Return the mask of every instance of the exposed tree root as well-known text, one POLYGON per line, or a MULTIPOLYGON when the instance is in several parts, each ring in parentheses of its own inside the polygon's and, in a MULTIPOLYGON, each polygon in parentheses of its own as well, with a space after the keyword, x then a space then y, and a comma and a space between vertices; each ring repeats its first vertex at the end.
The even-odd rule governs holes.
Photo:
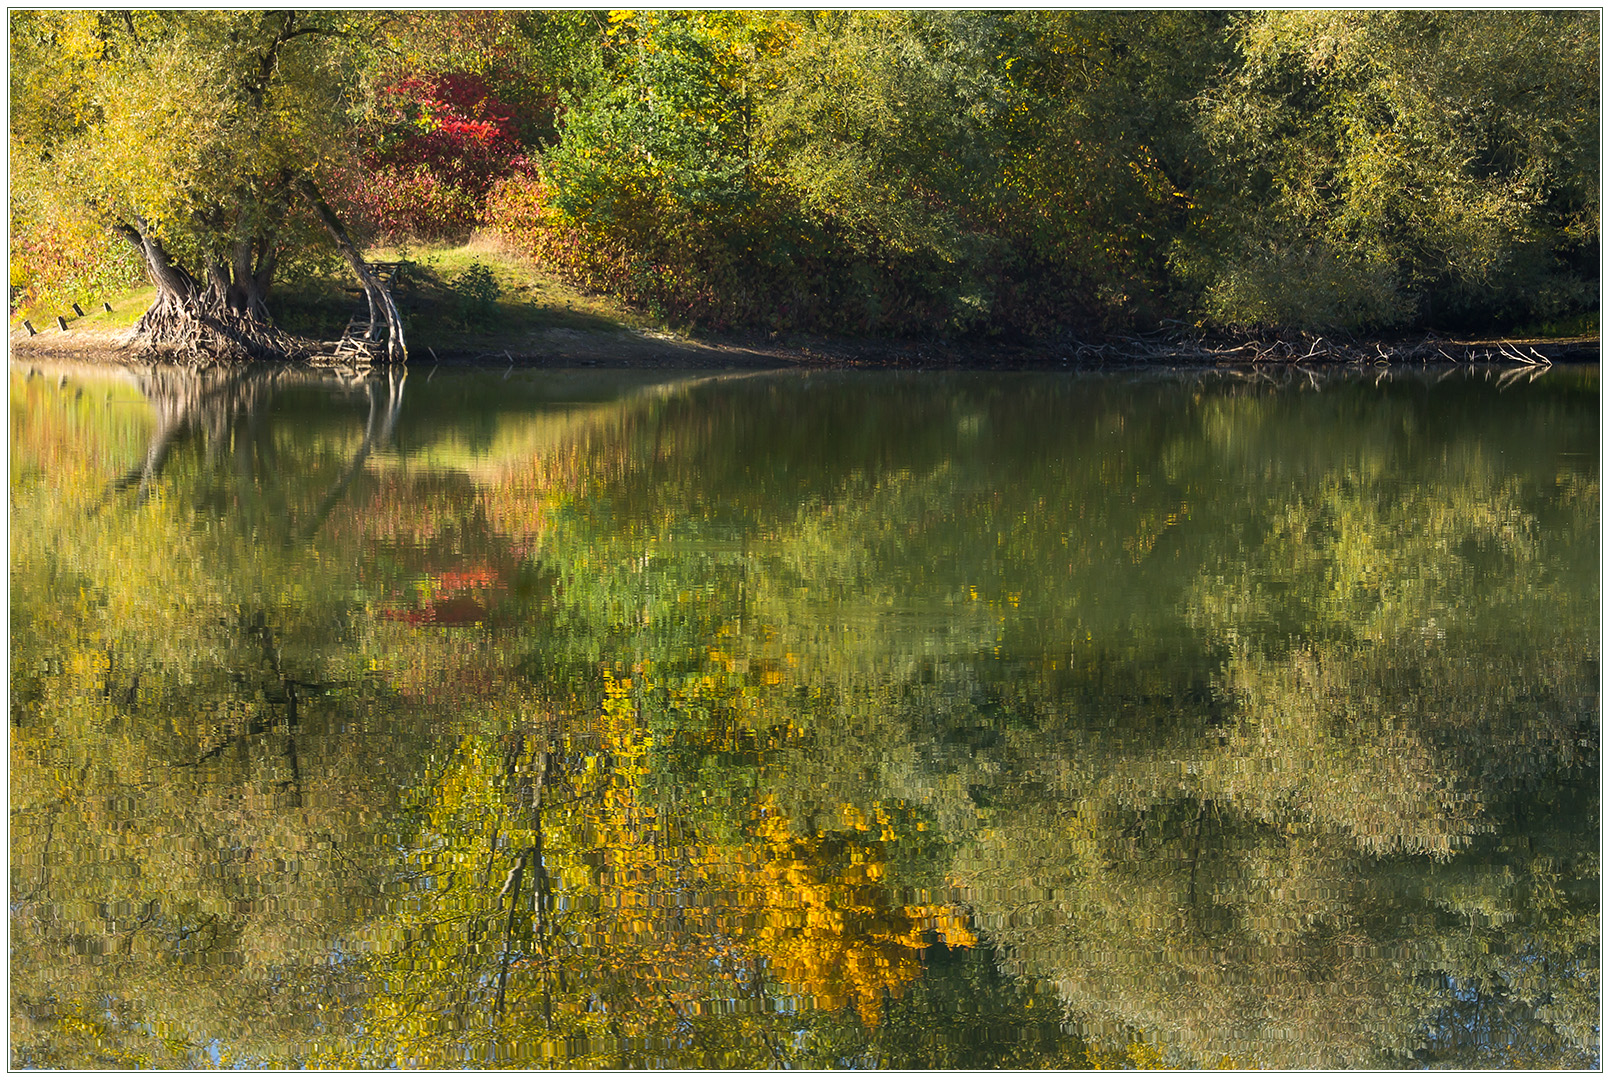
POLYGON ((291 335, 258 318, 223 310, 209 310, 193 300, 187 303, 157 303, 138 321, 125 339, 138 356, 198 368, 239 365, 255 361, 285 361, 303 359, 321 348, 318 343, 291 335))
POLYGON ((144 259, 158 298, 123 340, 142 359, 158 359, 191 367, 235 366, 257 361, 280 362, 302 360, 325 352, 364 362, 402 363, 407 356, 402 321, 385 280, 366 262, 333 209, 323 199, 311 178, 286 172, 269 218, 275 229, 284 216, 286 200, 295 192, 305 197, 360 282, 368 310, 357 335, 355 319, 341 343, 323 344, 285 333, 274 326, 265 301, 280 252, 271 230, 261 234, 239 214, 233 221, 221 206, 200 219, 224 234, 196 268, 188 269, 176 261, 150 223, 136 213, 111 223, 144 259))

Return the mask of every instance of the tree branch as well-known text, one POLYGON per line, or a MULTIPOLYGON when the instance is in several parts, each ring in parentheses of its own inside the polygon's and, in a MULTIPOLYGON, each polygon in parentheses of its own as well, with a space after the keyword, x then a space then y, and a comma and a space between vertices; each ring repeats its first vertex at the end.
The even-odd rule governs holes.
POLYGON ((133 11, 125 9, 119 12, 122 18, 131 39, 136 46, 143 48, 144 44, 137 32, 133 19, 133 11))

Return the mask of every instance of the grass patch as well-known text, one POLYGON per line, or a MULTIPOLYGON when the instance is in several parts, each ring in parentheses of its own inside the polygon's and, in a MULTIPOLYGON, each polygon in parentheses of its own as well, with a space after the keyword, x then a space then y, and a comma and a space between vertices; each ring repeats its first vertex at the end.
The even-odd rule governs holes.
MULTIPOLYGON (((402 263, 393 288, 412 352, 430 348, 450 353, 514 351, 549 330, 605 332, 662 328, 651 317, 615 300, 577 290, 491 238, 476 237, 461 245, 404 245, 376 248, 366 254, 372 261, 402 263)), ((341 335, 362 296, 344 265, 332 262, 322 271, 275 284, 268 305, 279 327, 291 333, 328 341, 341 335)), ((81 318, 68 315, 69 327, 112 333, 130 328, 155 299, 155 288, 146 286, 112 296, 110 314, 96 306, 81 318)), ((37 330, 54 329, 54 316, 32 316, 37 330)))
POLYGON ((652 318, 617 301, 577 290, 490 238, 478 237, 461 246, 399 246, 373 249, 368 255, 376 261, 402 263, 393 293, 405 321, 411 350, 431 347, 439 350, 491 352, 523 345, 549 329, 597 332, 659 328, 652 318))
MULTIPOLYGON (((82 317, 74 316, 69 309, 62 313, 71 329, 82 329, 105 333, 121 332, 132 327, 155 299, 156 291, 153 285, 125 291, 111 296, 109 300, 112 309, 109 313, 103 309, 100 301, 95 301, 82 317)), ((20 312, 11 319, 11 327, 21 328, 25 317, 30 320, 38 331, 52 330, 56 329, 55 314, 35 311, 20 312)))

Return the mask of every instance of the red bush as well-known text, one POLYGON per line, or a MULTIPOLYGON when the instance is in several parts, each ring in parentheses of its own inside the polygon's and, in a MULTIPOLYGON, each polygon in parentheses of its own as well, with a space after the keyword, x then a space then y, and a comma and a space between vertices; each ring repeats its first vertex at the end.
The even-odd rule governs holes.
POLYGON ((494 181, 525 162, 514 109, 499 99, 480 76, 458 73, 405 77, 382 92, 378 120, 371 132, 371 148, 362 156, 359 174, 346 178, 345 197, 351 207, 381 233, 410 235, 424 238, 462 235, 481 223, 486 196, 494 181))

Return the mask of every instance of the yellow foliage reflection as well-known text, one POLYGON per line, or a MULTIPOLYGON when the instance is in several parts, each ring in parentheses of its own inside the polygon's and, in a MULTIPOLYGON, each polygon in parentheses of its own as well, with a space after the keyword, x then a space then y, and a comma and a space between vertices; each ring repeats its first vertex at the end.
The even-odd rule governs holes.
POLYGON ((465 738, 432 782, 417 789, 417 834, 410 840, 413 890, 362 934, 373 977, 362 1023, 368 1038, 319 1060, 350 1065, 442 1066, 478 1043, 496 1060, 518 1044, 565 1044, 567 1065, 603 1067, 632 1044, 680 1046, 712 1018, 741 1013, 765 1029, 801 1012, 853 1011, 868 1030, 882 1024, 884 1004, 924 974, 924 949, 938 939, 953 947, 976 944, 963 913, 949 904, 899 904, 892 889, 888 850, 918 826, 904 810, 841 808, 834 828, 796 833, 770 795, 731 806, 726 820, 740 828, 718 837, 707 823, 667 812, 656 786, 664 779, 641 697, 657 689, 650 673, 607 670, 593 714, 553 742, 532 731, 465 738))
POLYGON ((853 806, 842 807, 845 830, 809 836, 795 835, 776 806, 767 801, 756 833, 764 845, 754 886, 762 912, 753 946, 768 959, 775 975, 811 998, 819 1008, 837 1009, 852 1005, 868 1028, 878 1024, 885 995, 898 998, 905 984, 921 976, 926 933, 933 931, 951 946, 973 946, 977 942, 960 912, 947 905, 893 905, 886 885, 887 871, 881 843, 893 837, 890 818, 880 807, 871 821, 853 806))

